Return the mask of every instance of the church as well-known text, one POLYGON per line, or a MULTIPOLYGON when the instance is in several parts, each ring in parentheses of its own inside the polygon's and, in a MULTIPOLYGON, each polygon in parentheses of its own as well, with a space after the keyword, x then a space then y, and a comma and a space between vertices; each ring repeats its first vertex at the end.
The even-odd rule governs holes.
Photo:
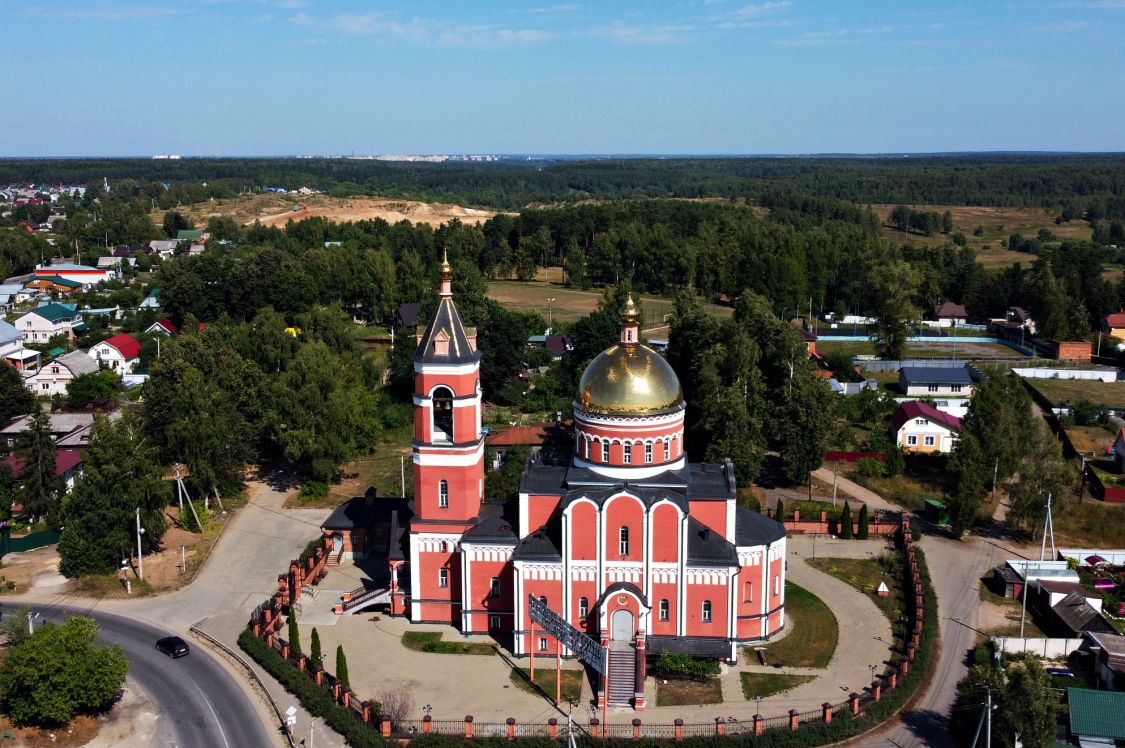
POLYGON ((481 416, 480 355, 474 330, 464 326, 453 300, 450 265, 442 262, 439 306, 419 339, 413 362, 415 375, 413 456, 414 498, 408 527, 403 526, 404 552, 391 558, 392 610, 418 622, 452 623, 464 633, 511 637, 513 654, 554 656, 559 643, 532 623, 527 606, 530 595, 606 648, 611 658, 607 702, 643 708, 645 658, 667 651, 737 662, 739 645, 767 640, 784 626, 785 530, 777 521, 738 505, 732 463, 690 463, 683 444, 685 404, 679 379, 663 357, 639 341, 639 316, 631 298, 621 311, 620 341, 593 359, 581 377, 574 401, 574 452, 567 465, 533 457, 523 471, 518 500, 499 504, 485 497, 485 450, 481 416))

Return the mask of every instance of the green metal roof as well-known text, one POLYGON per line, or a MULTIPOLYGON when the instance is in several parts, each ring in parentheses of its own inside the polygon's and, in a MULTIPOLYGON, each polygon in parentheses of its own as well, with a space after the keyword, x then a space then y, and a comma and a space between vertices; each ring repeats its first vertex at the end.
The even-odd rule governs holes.
POLYGON ((51 349, 47 352, 49 356, 56 357, 64 354, 67 352, 66 348, 60 347, 56 347, 51 349))
POLYGON ((178 241, 197 240, 201 238, 202 230, 180 230, 176 237, 178 241))
POLYGON ((30 309, 29 312, 34 313, 43 318, 53 322, 66 318, 72 318, 76 316, 76 312, 66 306, 56 303, 51 303, 30 309))
POLYGON ((1125 692, 1098 691, 1071 687, 1067 689, 1070 718, 1070 731, 1072 735, 1125 740, 1125 692))
POLYGON ((67 279, 57 275, 52 276, 37 276, 31 280, 36 281, 48 281, 57 285, 64 286, 70 288, 81 288, 82 284, 79 282, 67 279))

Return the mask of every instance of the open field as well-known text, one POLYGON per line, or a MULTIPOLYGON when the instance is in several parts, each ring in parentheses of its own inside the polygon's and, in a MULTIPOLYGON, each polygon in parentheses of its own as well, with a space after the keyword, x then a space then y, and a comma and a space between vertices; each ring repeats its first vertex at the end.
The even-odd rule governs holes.
POLYGON ((1125 407, 1125 381, 1106 382, 1081 380, 1045 379, 1032 379, 1027 381, 1056 406, 1078 403, 1084 400, 1105 407, 1125 407))
MULTIPOLYGON (((603 296, 600 290, 584 290, 564 287, 559 283, 536 280, 527 282, 513 281, 494 281, 488 284, 488 296, 512 311, 536 310, 545 318, 557 323, 573 322, 595 310, 603 296), (554 302, 549 305, 547 300, 552 298, 554 302)), ((674 311, 674 303, 670 298, 641 294, 636 299, 644 312, 644 333, 650 337, 667 337, 668 329, 664 323, 665 317, 674 311)), ((708 303, 707 308, 718 316, 727 317, 734 313, 731 308, 708 303)), ((559 268, 551 268, 551 277, 557 277, 559 268)))
POLYGON ((1107 427, 1100 426, 1071 426, 1064 428, 1076 451, 1083 454, 1091 454, 1102 456, 1106 455, 1106 448, 1112 444, 1117 435, 1107 427))
MULTIPOLYGON (((1093 232, 1086 221, 1077 221, 1056 225, 1054 219, 1057 213, 1033 208, 1003 208, 999 207, 914 205, 908 207, 924 211, 934 211, 940 214, 947 210, 953 215, 953 233, 962 233, 967 241, 967 245, 977 251, 978 260, 987 267, 1000 267, 1017 263, 1030 264, 1035 258, 1031 254, 1007 250, 999 244, 1001 240, 1006 240, 1012 233, 1019 232, 1026 238, 1035 238, 1040 228, 1046 228, 1058 239, 1090 239, 1093 232), (983 230, 980 236, 975 235, 974 231, 979 225, 983 230)), ((883 236, 896 244, 912 243, 937 247, 952 241, 952 234, 939 234, 929 237, 913 234, 904 234, 896 229, 884 227, 883 236)), ((895 205, 870 205, 872 209, 886 222, 895 205)))
POLYGON ((810 682, 815 677, 810 675, 798 675, 775 673, 743 672, 740 676, 744 697, 749 701, 761 697, 763 698, 788 691, 804 683, 810 682))
MULTIPOLYGON (((495 211, 460 207, 456 205, 371 197, 336 198, 317 194, 304 196, 290 194, 264 193, 183 206, 176 209, 202 229, 209 219, 215 217, 228 217, 241 225, 249 225, 257 221, 270 226, 282 226, 290 220, 299 221, 314 217, 322 217, 335 222, 348 222, 376 219, 383 219, 392 224, 405 220, 415 223, 426 223, 436 227, 455 218, 466 224, 479 224, 496 215, 495 211), (297 210, 302 203, 308 207, 297 210)), ((164 211, 155 211, 150 216, 159 227, 163 219, 164 211)))

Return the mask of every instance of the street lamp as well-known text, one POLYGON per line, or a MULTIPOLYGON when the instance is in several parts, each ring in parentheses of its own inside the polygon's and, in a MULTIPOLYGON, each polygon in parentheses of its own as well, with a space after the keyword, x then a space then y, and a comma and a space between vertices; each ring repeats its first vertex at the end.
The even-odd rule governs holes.
POLYGON ((761 714, 761 703, 764 697, 760 696, 755 696, 756 706, 756 714, 760 716, 761 714))
POLYGON ((549 330, 553 327, 553 304, 557 299, 552 297, 547 299, 549 316, 548 326, 549 330))
POLYGON ((137 552, 138 560, 138 578, 144 580, 143 569, 142 537, 146 531, 141 525, 140 512, 139 507, 135 509, 136 523, 137 552))

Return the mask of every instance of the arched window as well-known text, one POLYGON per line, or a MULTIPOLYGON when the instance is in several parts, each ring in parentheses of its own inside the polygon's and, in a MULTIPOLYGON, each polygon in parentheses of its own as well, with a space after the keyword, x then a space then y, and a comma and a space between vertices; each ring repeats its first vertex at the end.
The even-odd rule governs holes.
POLYGON ((674 457, 678 456, 679 450, 679 443, 678 436, 674 436, 672 440, 672 444, 671 449, 672 454, 670 456, 674 457))
POLYGON ((440 552, 444 553, 448 552, 448 545, 446 541, 441 541, 440 544, 440 552))
POLYGON ((591 439, 587 438, 585 440, 585 457, 588 461, 591 455, 591 439))
POLYGON ((623 444, 623 460, 624 464, 630 464, 632 456, 632 444, 627 442, 623 444))
POLYGON ((610 462, 610 446, 608 442, 604 441, 602 443, 602 461, 606 463, 610 462))
POLYGON ((625 557, 629 555, 629 528, 626 526, 622 526, 619 531, 619 549, 621 557, 625 557))
POLYGON ((651 442, 645 444, 645 463, 650 465, 653 461, 653 445, 651 442))
POLYGON ((659 621, 669 621, 669 601, 666 599, 661 599, 659 605, 659 621))
POLYGON ((454 442, 453 393, 446 387, 439 387, 434 392, 432 398, 433 424, 433 433, 432 442, 454 442))
POLYGON ((438 576, 439 576, 438 586, 441 588, 448 588, 448 570, 444 568, 440 568, 438 576))
POLYGON ((439 508, 447 508, 448 506, 449 493, 448 486, 448 481, 443 479, 439 481, 438 494, 439 492, 438 501, 439 508))
POLYGON ((664 455, 663 459, 666 461, 671 459, 670 443, 671 443, 669 438, 665 438, 663 444, 664 455))
POLYGON ((712 602, 709 600, 705 600, 702 605, 702 620, 704 623, 708 623, 712 621, 712 602))
POLYGON ((589 614, 589 601, 587 597, 581 597, 579 601, 579 606, 578 615, 583 623, 589 614))

